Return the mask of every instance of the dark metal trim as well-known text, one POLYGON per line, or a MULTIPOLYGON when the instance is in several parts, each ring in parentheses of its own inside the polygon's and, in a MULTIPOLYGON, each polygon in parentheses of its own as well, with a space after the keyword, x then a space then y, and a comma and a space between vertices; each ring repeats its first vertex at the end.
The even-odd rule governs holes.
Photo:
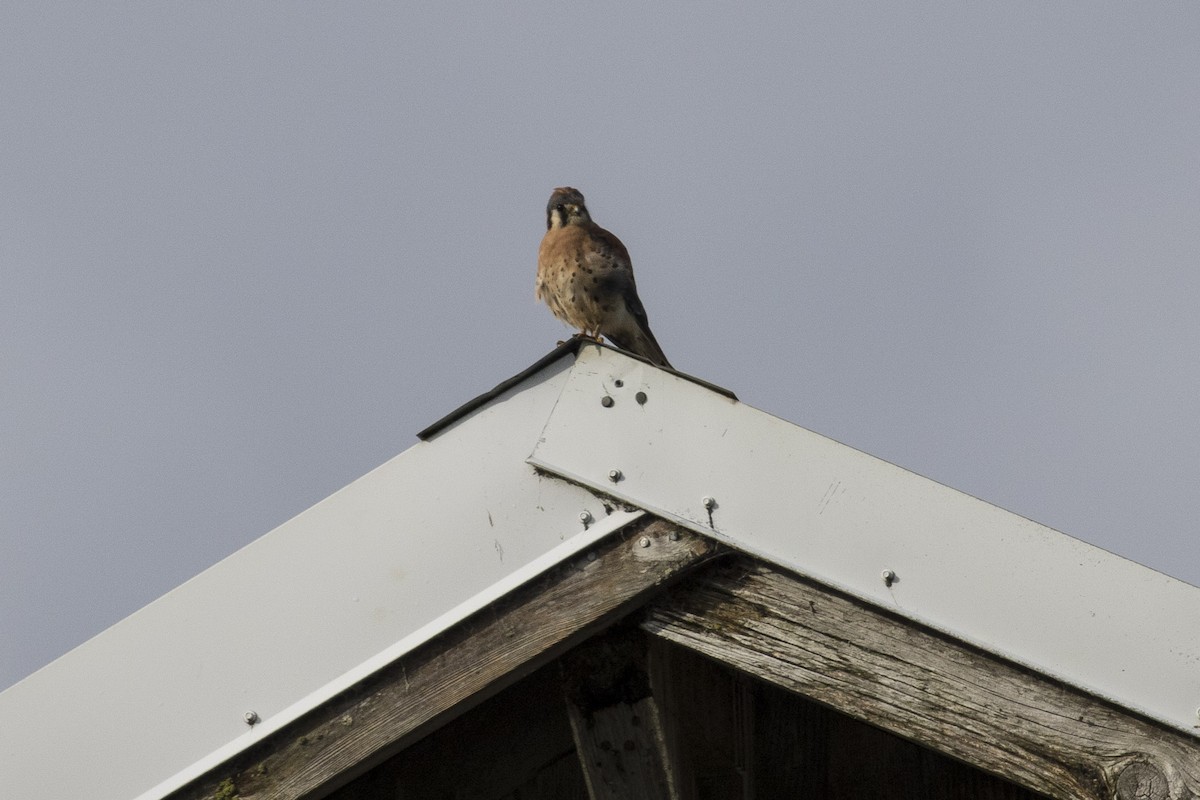
MULTIPOLYGON (((644 358, 605 344, 599 344, 576 336, 564 342, 524 370, 498 384, 490 390, 479 395, 417 433, 417 439, 427 441, 455 422, 485 405, 495 398, 568 354, 575 355, 581 346, 586 345, 605 347, 629 357, 651 363, 644 358)), ((667 371, 737 402, 737 398, 732 391, 687 374, 668 369, 667 371)))

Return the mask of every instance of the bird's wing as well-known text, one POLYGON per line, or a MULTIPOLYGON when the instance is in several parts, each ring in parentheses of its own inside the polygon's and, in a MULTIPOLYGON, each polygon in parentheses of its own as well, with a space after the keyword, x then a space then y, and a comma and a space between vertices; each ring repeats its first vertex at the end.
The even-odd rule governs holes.
POLYGON ((630 259, 626 249, 616 236, 601 228, 594 228, 591 234, 593 246, 588 249, 587 264, 597 271, 598 285, 605 296, 619 297, 624 305, 624 313, 617 312, 609 315, 601 333, 619 348, 638 354, 661 366, 671 367, 649 327, 648 316, 638 294, 630 259))
POLYGON ((622 297, 631 315, 644 327, 648 324, 646 312, 638 296, 630 257, 623 243, 613 234, 602 228, 594 227, 588 232, 592 246, 585 248, 585 264, 595 270, 599 286, 605 293, 622 297))

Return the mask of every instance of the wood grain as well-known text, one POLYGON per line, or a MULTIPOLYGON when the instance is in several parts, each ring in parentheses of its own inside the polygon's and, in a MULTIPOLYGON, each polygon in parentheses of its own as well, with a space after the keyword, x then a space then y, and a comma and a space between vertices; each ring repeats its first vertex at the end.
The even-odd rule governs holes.
POLYGON ((657 700, 651 690, 646 653, 646 636, 636 629, 619 626, 614 630, 581 645, 561 658, 566 704, 575 746, 591 800, 679 800, 678 782, 673 772, 657 700))
POLYGON ((820 798, 824 800, 860 800, 865 797, 903 800, 1043 800, 1044 796, 853 718, 655 636, 650 646, 651 680, 683 783, 680 792, 682 800, 749 800, 753 798, 820 798))
POLYGON ((580 765, 584 774, 590 800, 679 800, 670 777, 660 718, 653 697, 647 697, 630 703, 620 703, 597 710, 585 716, 578 707, 570 706, 568 710, 580 765))
POLYGON ((417 797, 445 800, 589 800, 578 762, 562 691, 559 664, 550 663, 335 791, 325 800, 402 800, 417 797))
POLYGON ((520 679, 637 606, 646 597, 713 555, 715 547, 711 542, 665 522, 641 520, 606 539, 595 548, 517 590, 256 745, 236 758, 169 796, 173 800, 230 797, 246 800, 288 800, 323 796, 445 723, 520 679))
POLYGON ((697 575, 649 605, 643 629, 844 713, 1053 798, 1182 800, 1200 795, 1200 741, 1142 718, 1083 693, 768 565, 741 557, 697 575))

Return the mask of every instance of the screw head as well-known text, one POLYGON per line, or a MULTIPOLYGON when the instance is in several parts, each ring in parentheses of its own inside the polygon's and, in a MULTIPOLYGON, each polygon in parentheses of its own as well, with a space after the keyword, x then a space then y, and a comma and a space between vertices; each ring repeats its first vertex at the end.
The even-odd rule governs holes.
POLYGON ((591 522, 593 518, 590 512, 586 510, 579 512, 579 518, 585 525, 591 522))
POLYGON ((651 544, 650 538, 644 536, 639 539, 639 545, 644 548, 648 548, 651 544))
POLYGON ((620 470, 614 469, 609 471, 608 476, 609 480, 614 483, 619 482, 623 476, 620 470))
POLYGON ((704 496, 701 501, 704 508, 710 511, 714 509, 716 505, 715 497, 708 496, 704 496))
POLYGON ((244 720, 247 725, 253 726, 260 721, 259 715, 254 710, 250 710, 244 713, 244 720))

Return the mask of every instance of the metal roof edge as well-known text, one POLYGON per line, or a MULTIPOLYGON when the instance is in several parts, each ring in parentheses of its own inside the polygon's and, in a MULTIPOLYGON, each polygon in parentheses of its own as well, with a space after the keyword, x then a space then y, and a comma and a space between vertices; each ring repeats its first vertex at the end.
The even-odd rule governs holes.
POLYGON ((594 545, 644 516, 645 511, 616 512, 592 525, 583 533, 571 537, 530 563, 427 623, 382 651, 248 730, 242 737, 213 752, 138 796, 135 800, 156 800, 183 787, 221 765, 257 742, 284 728, 302 716, 349 689, 413 650, 473 615, 508 593, 533 580, 572 556, 594 545))
POLYGON ((618 508, 587 489, 539 473, 526 462, 572 367, 559 359, 573 346, 551 354, 492 394, 432 441, 421 441, 0 693, 0 760, 10 794, 36 800, 89 795, 114 798, 152 798, 209 770, 358 679, 642 514, 639 508, 618 508))
POLYGON ((597 350, 581 354, 528 463, 631 504, 746 552, 1193 736, 1200 736, 1195 710, 1200 698, 1200 589, 752 407, 723 402, 633 360, 597 350))

